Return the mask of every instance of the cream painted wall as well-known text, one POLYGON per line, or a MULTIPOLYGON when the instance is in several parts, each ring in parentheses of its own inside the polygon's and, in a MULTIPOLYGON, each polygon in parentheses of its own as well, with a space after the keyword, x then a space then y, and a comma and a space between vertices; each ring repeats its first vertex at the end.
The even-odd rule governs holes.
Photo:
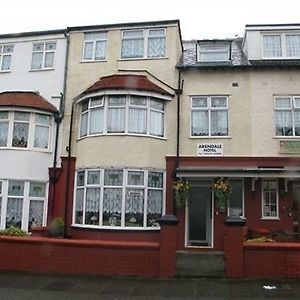
POLYGON ((184 92, 181 105, 181 142, 180 155, 197 156, 197 145, 201 143, 222 143, 224 148, 224 156, 284 156, 279 154, 279 146, 280 140, 293 140, 293 138, 281 138, 275 137, 275 126, 273 102, 275 95, 300 95, 300 75, 298 71, 276 69, 267 71, 265 70, 245 70, 225 71, 220 70, 204 71, 186 71, 183 76, 185 81, 184 92), (190 138, 190 123, 191 101, 189 97, 193 95, 229 95, 229 137, 219 138, 190 138), (238 87, 232 87, 233 82, 238 83, 238 87))
MULTIPOLYGON (((178 74, 175 67, 181 55, 181 43, 177 25, 172 25, 165 26, 161 26, 167 28, 166 39, 166 58, 158 59, 148 59, 126 60, 121 59, 121 29, 116 29, 108 30, 107 41, 107 56, 105 61, 99 62, 82 62, 82 52, 83 48, 84 32, 70 32, 69 64, 68 71, 66 112, 64 122, 64 143, 62 146, 62 150, 66 156, 65 148, 68 142, 69 126, 72 102, 74 98, 84 91, 101 77, 116 74, 138 74, 147 75, 149 79, 166 90, 175 95, 174 91, 166 85, 177 88, 178 74), (146 70, 167 84, 163 84, 145 72, 131 72, 134 70, 146 70), (121 70, 127 70, 127 72, 119 71, 121 70)), ((148 167, 165 168, 165 155, 175 155, 176 151, 176 98, 170 101, 166 101, 165 110, 166 139, 159 139, 147 137, 135 136, 107 136, 89 137, 81 139, 77 141, 79 121, 80 108, 77 104, 75 111, 74 125, 72 135, 73 144, 72 147, 72 156, 77 156, 77 167, 87 167, 104 165, 142 167, 148 167)))

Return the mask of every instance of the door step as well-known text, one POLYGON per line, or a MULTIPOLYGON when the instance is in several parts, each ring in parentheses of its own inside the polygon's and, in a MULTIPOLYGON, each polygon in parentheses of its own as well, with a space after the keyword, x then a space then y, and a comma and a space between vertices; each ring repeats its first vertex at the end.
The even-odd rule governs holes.
POLYGON ((208 252, 201 251, 203 252, 191 251, 177 251, 176 258, 176 275, 179 277, 225 277, 225 265, 224 261, 225 257, 224 252, 208 252))

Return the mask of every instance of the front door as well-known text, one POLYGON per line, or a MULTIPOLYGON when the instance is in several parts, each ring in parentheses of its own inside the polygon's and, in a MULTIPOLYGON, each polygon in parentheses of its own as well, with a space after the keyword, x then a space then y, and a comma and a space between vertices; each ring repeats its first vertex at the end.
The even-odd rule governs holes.
POLYGON ((206 181, 201 183, 192 185, 191 188, 190 200, 188 205, 187 230, 187 246, 193 246, 212 247, 212 202, 211 181, 206 181))

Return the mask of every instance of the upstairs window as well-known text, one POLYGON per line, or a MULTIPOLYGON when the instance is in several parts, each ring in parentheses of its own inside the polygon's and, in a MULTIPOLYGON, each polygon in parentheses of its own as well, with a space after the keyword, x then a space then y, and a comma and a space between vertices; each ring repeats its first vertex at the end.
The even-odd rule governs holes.
POLYGON ((164 136, 164 101, 157 98, 143 96, 127 95, 112 95, 108 96, 94 97, 82 102, 81 107, 80 137, 98 134, 129 134, 146 135, 162 137, 164 136))
POLYGON ((201 62, 216 62, 229 61, 230 57, 230 53, 229 55, 230 49, 229 44, 213 44, 215 45, 209 44, 205 45, 203 44, 199 44, 197 48, 198 50, 198 61, 201 62))
POLYGON ((275 97, 274 104, 275 114, 275 118, 276 136, 300 136, 300 96, 283 96, 279 97, 275 97))
POLYGON ((155 28, 157 29, 148 29, 126 30, 122 31, 122 45, 121 58, 156 58, 165 57, 166 47, 166 29, 155 28))
POLYGON ((228 97, 224 96, 196 96, 191 98, 191 135, 200 137, 201 136, 228 136, 228 97))
POLYGON ((43 42, 41 43, 34 43, 33 46, 32 62, 31 67, 32 71, 33 70, 52 69, 54 65, 54 56, 56 48, 56 42, 43 42))
POLYGON ((84 39, 83 52, 83 61, 92 61, 105 60, 106 56, 107 38, 107 32, 96 32, 92 33, 85 33, 84 39))
POLYGON ((51 128, 51 124, 52 120, 50 115, 34 113, 19 111, 0 111, 0 147, 6 147, 34 149, 45 150, 49 150, 50 146, 49 144, 50 140, 51 128))
POLYGON ((280 33, 278 34, 269 34, 263 35, 263 57, 271 59, 274 58, 300 58, 300 34, 292 34, 280 33))
POLYGON ((11 67, 11 63, 13 50, 14 46, 12 45, 0 45, 0 71, 9 71, 11 67))

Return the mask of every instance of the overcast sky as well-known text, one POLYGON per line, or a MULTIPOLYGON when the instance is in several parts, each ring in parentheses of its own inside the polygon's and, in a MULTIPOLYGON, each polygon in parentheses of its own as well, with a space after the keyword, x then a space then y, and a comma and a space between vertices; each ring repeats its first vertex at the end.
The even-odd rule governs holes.
POLYGON ((69 26, 77 26, 131 22, 180 19, 183 39, 225 38, 243 35, 245 24, 293 23, 300 23, 300 0, 294 0, 180 0, 66 0, 1 0, 0 34, 9 33, 55 29, 60 29, 69 26))

